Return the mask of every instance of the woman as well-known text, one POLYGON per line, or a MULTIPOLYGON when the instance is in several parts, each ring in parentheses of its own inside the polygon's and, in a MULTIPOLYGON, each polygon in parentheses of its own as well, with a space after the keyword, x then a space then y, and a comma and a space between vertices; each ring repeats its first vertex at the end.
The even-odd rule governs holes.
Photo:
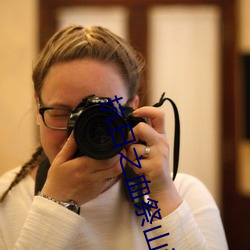
POLYGON ((139 99, 137 92, 144 64, 141 56, 122 39, 105 28, 97 27, 84 28, 80 26, 70 26, 59 31, 50 39, 41 54, 34 68, 33 77, 37 110, 37 120, 40 127, 41 146, 26 165, 5 174, 0 181, 2 200, 0 204, 0 249, 131 249, 173 249, 228 249, 218 209, 213 199, 203 184, 191 176, 179 174, 173 183, 169 168, 169 147, 165 132, 165 122, 164 113, 159 109, 152 107, 139 107, 139 99), (121 97, 119 103, 137 110, 133 112, 133 117, 145 117, 151 120, 151 125, 142 122, 133 127, 134 136, 129 132, 129 139, 136 138, 112 158, 97 160, 87 156, 75 156, 78 149, 73 132, 69 137, 66 132, 69 116, 82 99, 93 94, 100 97, 121 97), (152 216, 144 212, 144 223, 141 211, 143 207, 128 201, 122 188, 124 176, 122 167, 127 157, 127 165, 138 175, 143 175, 148 185, 150 201, 145 199, 151 206, 152 216), (135 151, 140 158, 141 169, 130 162, 137 162, 135 151), (48 159, 49 172, 44 167, 44 159, 48 159), (35 185, 40 192, 34 197, 35 185), (137 142, 142 140, 147 146, 137 142))

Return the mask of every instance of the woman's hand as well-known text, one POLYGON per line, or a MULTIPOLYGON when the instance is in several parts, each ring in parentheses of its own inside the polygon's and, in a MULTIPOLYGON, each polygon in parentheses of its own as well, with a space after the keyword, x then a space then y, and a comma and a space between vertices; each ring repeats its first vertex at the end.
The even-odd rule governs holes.
MULTIPOLYGON (((138 157, 145 156, 145 145, 136 143, 141 140, 146 143, 147 147, 150 147, 150 154, 146 157, 144 157, 140 160, 141 168, 138 168, 132 164, 127 164, 139 175, 144 175, 147 181, 152 181, 149 184, 150 193, 149 195, 151 199, 158 201, 158 207, 161 208, 161 215, 166 216, 174 210, 181 204, 182 200, 177 191, 171 177, 169 165, 169 146, 165 130, 165 114, 161 109, 153 107, 142 107, 133 112, 133 115, 137 117, 145 117, 150 119, 151 125, 144 123, 137 124, 133 129, 134 134, 137 142, 129 144, 127 148, 128 158, 136 164, 138 164, 133 148, 136 150, 138 157)), ((130 133, 128 140, 132 140, 132 134, 130 133)))
POLYGON ((95 160, 84 156, 76 158, 73 157, 76 151, 77 147, 75 143, 73 135, 71 135, 67 140, 64 146, 53 161, 49 170, 47 180, 41 192, 59 201, 74 200, 80 205, 81 205, 95 198, 114 183, 115 179, 111 182, 106 180, 111 177, 116 177, 122 173, 119 157, 118 155, 108 160, 95 160))

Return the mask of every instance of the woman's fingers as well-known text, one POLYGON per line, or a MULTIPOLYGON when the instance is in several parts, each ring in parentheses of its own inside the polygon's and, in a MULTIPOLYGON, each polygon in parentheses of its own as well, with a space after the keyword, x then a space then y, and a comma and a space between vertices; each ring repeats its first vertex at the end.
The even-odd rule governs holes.
POLYGON ((74 135, 72 132, 71 134, 67 139, 67 140, 62 149, 58 154, 55 159, 54 162, 54 164, 59 165, 72 159, 77 150, 77 146, 74 139, 74 135))
POLYGON ((161 109, 153 107, 146 106, 138 109, 133 112, 133 116, 138 117, 144 117, 149 118, 151 122, 151 126, 159 133, 161 134, 165 134, 165 114, 161 109))

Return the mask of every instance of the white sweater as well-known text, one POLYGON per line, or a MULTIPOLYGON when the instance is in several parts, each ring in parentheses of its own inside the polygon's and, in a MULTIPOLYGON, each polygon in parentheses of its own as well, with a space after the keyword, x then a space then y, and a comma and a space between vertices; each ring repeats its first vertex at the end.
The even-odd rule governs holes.
MULTIPOLYGON (((183 174, 178 174, 175 183, 177 189, 184 201, 176 210, 166 217, 151 224, 146 222, 142 228, 141 224, 143 217, 135 214, 137 208, 129 203, 125 198, 119 181, 113 186, 98 197, 82 206, 80 216, 54 202, 38 196, 34 197, 34 181, 29 175, 10 191, 4 202, 0 204, 0 250, 20 249, 25 250, 47 249, 56 250, 73 250, 77 249, 88 250, 144 250, 148 249, 189 250, 212 249, 221 250, 228 249, 224 231, 218 209, 211 195, 201 182, 193 177, 183 174), (161 227, 147 234, 148 239, 152 239, 148 247, 143 231, 160 225, 161 227), (155 241, 152 238, 166 233, 170 234, 155 241), (165 244, 169 246, 156 248, 165 244)), ((0 195, 4 192, 20 168, 18 168, 6 173, 0 179, 0 195)))

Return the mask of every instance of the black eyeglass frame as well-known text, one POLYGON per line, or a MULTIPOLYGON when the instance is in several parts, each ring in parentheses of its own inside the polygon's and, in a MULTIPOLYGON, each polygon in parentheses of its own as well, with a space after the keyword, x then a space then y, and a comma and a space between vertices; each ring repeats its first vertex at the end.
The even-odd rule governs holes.
POLYGON ((50 110, 65 110, 70 111, 70 114, 72 110, 68 108, 58 107, 39 107, 39 113, 42 117, 43 123, 44 121, 45 126, 51 129, 58 130, 67 130, 67 127, 60 128, 58 127, 51 126, 47 124, 45 119, 44 116, 45 111, 50 110))
MULTIPOLYGON (((70 111, 71 114, 73 110, 69 108, 59 107, 54 107, 40 106, 43 104, 41 104, 42 102, 41 97, 38 98, 39 102, 38 101, 39 109, 39 113, 42 117, 42 119, 46 127, 47 127, 54 130, 67 130, 67 127, 63 128, 54 127, 47 124, 45 118, 44 119, 44 114, 46 110, 55 110, 53 109, 61 110, 65 110, 70 111)), ((132 98, 129 98, 125 104, 124 106, 128 106, 128 105, 130 102, 132 98)))

